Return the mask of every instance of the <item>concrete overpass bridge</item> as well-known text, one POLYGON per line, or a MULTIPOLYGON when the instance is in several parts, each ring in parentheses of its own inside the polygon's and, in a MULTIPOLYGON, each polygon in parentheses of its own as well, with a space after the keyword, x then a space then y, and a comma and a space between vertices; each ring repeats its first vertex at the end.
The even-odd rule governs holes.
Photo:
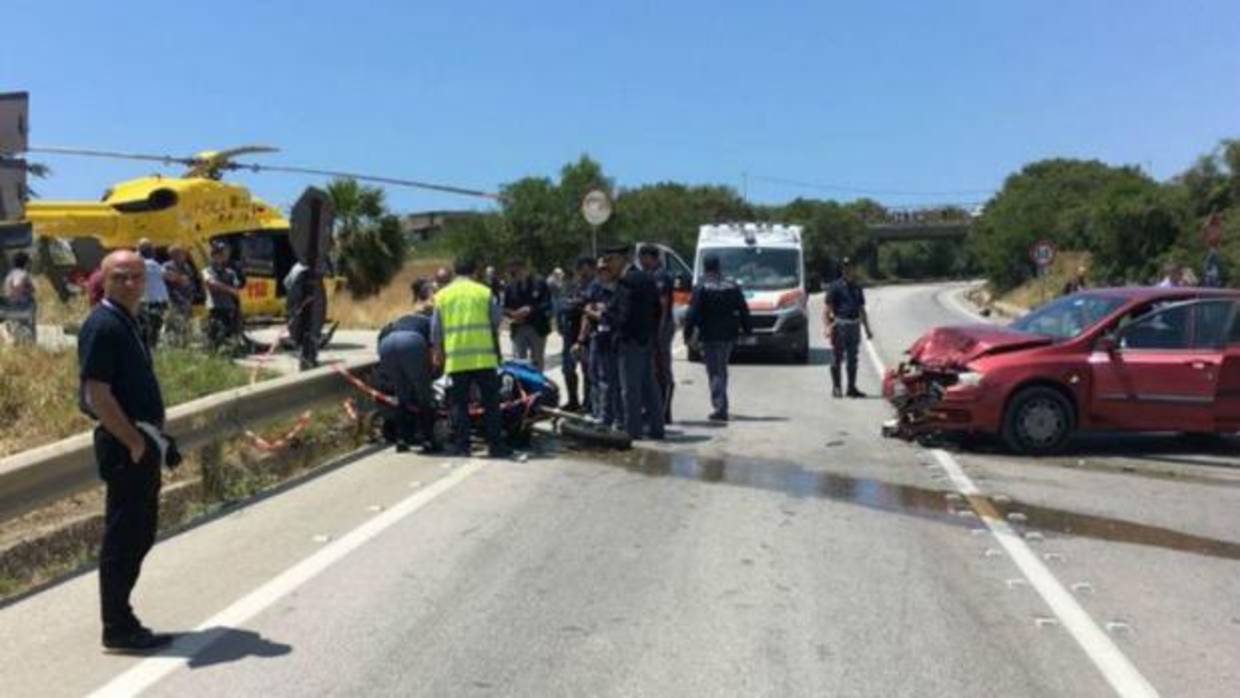
POLYGON ((964 240, 973 219, 980 213, 981 203, 965 203, 930 206, 898 207, 888 208, 881 218, 867 219, 866 224, 871 238, 876 243, 900 241, 943 240, 964 240))

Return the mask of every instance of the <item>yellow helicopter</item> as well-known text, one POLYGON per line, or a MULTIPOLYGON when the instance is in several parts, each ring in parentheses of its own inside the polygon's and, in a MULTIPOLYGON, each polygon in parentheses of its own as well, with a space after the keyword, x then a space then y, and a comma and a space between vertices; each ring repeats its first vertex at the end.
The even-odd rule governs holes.
MULTIPOLYGON (((279 172, 345 178, 493 199, 497 195, 475 190, 418 181, 322 169, 235 162, 234 157, 278 151, 271 146, 251 145, 181 157, 58 147, 29 147, 26 152, 152 161, 167 165, 181 164, 188 169, 179 177, 155 175, 120 182, 105 192, 100 202, 32 200, 25 205, 26 216, 38 241, 37 250, 56 290, 64 298, 70 293, 69 284, 85 285, 86 279, 109 249, 135 246, 142 239, 149 239, 162 254, 174 243, 187 249, 199 270, 207 262, 211 244, 227 244, 245 278, 241 311, 248 322, 275 320, 283 316, 285 290, 281 281, 299 259, 296 250, 306 248, 290 240, 291 224, 279 209, 252 195, 245 187, 220 180, 225 171, 279 172)), ((329 295, 345 281, 329 271, 326 285, 329 295)))

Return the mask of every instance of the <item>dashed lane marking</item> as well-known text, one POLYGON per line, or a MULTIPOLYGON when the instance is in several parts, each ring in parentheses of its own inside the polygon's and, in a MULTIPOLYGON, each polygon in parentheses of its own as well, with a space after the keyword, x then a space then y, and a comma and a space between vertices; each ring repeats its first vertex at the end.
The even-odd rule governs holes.
MULTIPOLYGON (((1158 692, 1029 547, 1002 517, 950 453, 940 449, 931 449, 932 453, 960 494, 964 496, 1003 549, 1050 609, 1058 621, 1070 634, 1118 695, 1124 698, 1156 698, 1158 692)), ((887 370, 872 341, 865 338, 867 352, 881 380, 887 370)))

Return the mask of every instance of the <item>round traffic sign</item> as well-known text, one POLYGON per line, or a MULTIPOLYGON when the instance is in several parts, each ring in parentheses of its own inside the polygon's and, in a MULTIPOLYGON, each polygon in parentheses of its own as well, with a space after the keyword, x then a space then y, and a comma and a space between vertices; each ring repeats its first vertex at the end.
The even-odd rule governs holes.
POLYGON ((612 211, 611 203, 606 193, 600 190, 592 190, 583 199, 581 207, 582 213, 589 224, 593 226, 600 226, 608 220, 612 211))
POLYGON ((1048 267, 1053 261, 1056 254, 1056 248, 1049 240, 1040 240, 1031 247, 1030 252, 1031 260, 1040 267, 1048 267))

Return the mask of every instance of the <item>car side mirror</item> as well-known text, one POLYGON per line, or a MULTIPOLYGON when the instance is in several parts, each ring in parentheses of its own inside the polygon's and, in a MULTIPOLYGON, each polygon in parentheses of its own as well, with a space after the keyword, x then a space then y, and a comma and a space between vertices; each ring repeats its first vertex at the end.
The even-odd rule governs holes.
POLYGON ((1113 335, 1104 335, 1098 339, 1095 345, 1095 350, 1104 352, 1109 355, 1114 355, 1119 350, 1119 345, 1115 336, 1113 335))

